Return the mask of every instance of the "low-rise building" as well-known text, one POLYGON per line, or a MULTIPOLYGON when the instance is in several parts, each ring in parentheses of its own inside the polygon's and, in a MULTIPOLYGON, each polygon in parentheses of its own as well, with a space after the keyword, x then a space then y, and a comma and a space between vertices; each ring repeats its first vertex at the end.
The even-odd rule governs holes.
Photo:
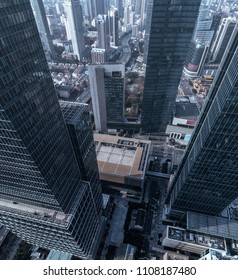
POLYGON ((193 128, 195 125, 198 118, 199 114, 200 113, 196 103, 196 99, 193 97, 185 96, 181 96, 183 97, 178 97, 176 98, 175 107, 175 114, 172 123, 174 125, 193 128))
POLYGON ((187 255, 181 254, 177 252, 170 251, 166 251, 166 252, 163 256, 163 260, 188 260, 189 258, 189 256, 187 255))
POLYGON ((224 238, 211 236, 203 233, 198 233, 182 228, 170 226, 167 226, 164 232, 163 237, 162 245, 166 247, 172 248, 186 252, 194 253, 195 254, 200 255, 208 249, 212 249, 221 253, 225 253, 227 250, 226 242, 224 238))
POLYGON ((122 137, 114 136, 106 134, 94 133, 94 140, 96 144, 96 149, 99 172, 104 194, 105 193, 122 196, 130 200, 139 202, 142 201, 146 168, 149 154, 150 141, 122 137))

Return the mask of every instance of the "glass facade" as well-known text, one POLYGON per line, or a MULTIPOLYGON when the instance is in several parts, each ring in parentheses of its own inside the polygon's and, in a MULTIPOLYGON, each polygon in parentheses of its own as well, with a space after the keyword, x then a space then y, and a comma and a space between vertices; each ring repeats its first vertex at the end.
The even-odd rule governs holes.
POLYGON ((96 150, 94 141, 93 136, 93 126, 91 121, 91 117, 89 112, 88 105, 76 102, 72 102, 60 101, 61 108, 73 146, 78 164, 82 175, 82 180, 90 182, 90 187, 94 198, 94 202, 99 213, 102 206, 102 195, 98 168, 97 163, 96 150))
POLYGON ((174 105, 178 87, 187 53, 192 36, 201 0, 190 1, 178 0, 148 0, 147 7, 147 19, 145 36, 144 61, 146 64, 146 72, 142 110, 142 130, 145 132, 165 132, 167 124, 171 123, 173 115, 174 105))
POLYGON ((170 215, 174 215, 188 211, 198 212, 210 215, 217 215, 238 196, 238 172, 238 147, 237 142, 238 120, 237 116, 238 108, 238 74, 237 70, 238 60, 238 26, 236 26, 231 39, 226 49, 226 53, 222 61, 218 72, 211 87, 207 100, 191 139, 181 164, 174 179, 169 200, 170 215))
POLYGON ((105 92, 106 105, 107 119, 108 126, 111 123, 120 123, 124 121, 124 102, 125 88, 124 86, 125 82, 125 78, 121 71, 113 71, 109 73, 108 74, 105 70, 104 76, 105 92))
POLYGON ((90 85, 92 100, 93 110, 95 122, 95 129, 98 131, 107 131, 108 128, 121 128, 121 125, 124 121, 125 92, 125 65, 118 63, 104 63, 106 64, 95 65, 93 64, 88 66, 89 74, 90 85))
POLYGON ((90 255, 89 246, 81 246, 85 233, 91 241, 95 238, 96 229, 98 225, 99 215, 98 209, 85 204, 82 191, 87 197, 87 203, 91 202, 93 198, 82 178, 68 133, 65 124, 48 67, 29 0, 0 0, 0 85, 1 89, 0 98, 0 143, 1 155, 0 160, 1 164, 0 183, 0 222, 24 239, 30 242, 36 240, 36 244, 44 247, 62 250, 62 244, 52 237, 51 230, 57 227, 59 216, 69 215, 69 220, 60 220, 63 227, 62 239, 67 240, 67 235, 74 239, 75 253, 68 247, 70 253, 85 256, 90 255), (79 220, 87 222, 83 227, 75 224, 79 220), (32 226, 35 222, 42 226, 32 226), (79 211, 81 207, 87 212, 79 211), (84 201, 82 205, 76 203, 84 201), (43 235, 49 237, 44 240, 43 235), (88 216, 94 217, 91 221, 88 216))
POLYGON ((73 49, 74 52, 77 56, 80 61, 82 61, 85 57, 85 51, 84 36, 83 17, 82 8, 79 0, 64 0, 65 9, 70 27, 71 37, 73 49))

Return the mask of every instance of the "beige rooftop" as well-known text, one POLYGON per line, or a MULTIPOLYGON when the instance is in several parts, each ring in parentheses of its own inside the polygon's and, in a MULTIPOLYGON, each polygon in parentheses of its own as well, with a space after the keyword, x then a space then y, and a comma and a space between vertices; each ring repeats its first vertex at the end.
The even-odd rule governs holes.
POLYGON ((142 166, 141 163, 143 156, 143 153, 147 153, 144 156, 147 156, 149 149, 145 152, 145 147, 149 147, 150 141, 139 140, 137 139, 113 136, 106 134, 102 134, 94 133, 94 139, 96 143, 96 148, 98 164, 100 175, 100 179, 108 181, 112 181, 120 183, 125 183, 125 178, 123 177, 130 176, 143 177, 145 170, 145 166, 142 166))

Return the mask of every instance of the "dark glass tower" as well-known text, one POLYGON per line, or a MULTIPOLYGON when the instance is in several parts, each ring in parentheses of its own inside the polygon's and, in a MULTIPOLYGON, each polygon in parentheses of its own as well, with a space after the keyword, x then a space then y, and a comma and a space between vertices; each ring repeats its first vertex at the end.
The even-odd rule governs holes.
POLYGON ((189 45, 192 37, 201 0, 196 0, 192 1, 186 0, 148 0, 147 7, 147 18, 145 38, 144 61, 147 64, 142 109, 142 130, 145 132, 165 132, 167 126, 172 120, 174 104, 181 75, 189 45))
POLYGON ((108 11, 109 25, 109 34, 111 38, 111 44, 114 46, 118 46, 119 33, 118 26, 119 20, 118 11, 113 7, 108 11))
POLYGON ((90 183, 91 190, 94 198, 94 202, 99 212, 102 205, 101 188, 97 163, 96 149, 93 137, 93 125, 91 121, 91 116, 87 104, 85 104, 74 102, 60 101, 61 110, 63 114, 74 150, 80 171, 82 176, 82 180, 87 181, 90 183))
POLYGON ((169 215, 180 216, 187 211, 192 211, 210 215, 217 215, 223 211, 238 195, 238 146, 237 142, 238 120, 238 74, 237 70, 238 60, 238 26, 236 25, 217 74, 212 85, 205 105, 184 156, 181 164, 175 176, 169 197, 169 215))
POLYGON ((124 122, 125 84, 125 65, 118 63, 108 63, 104 64, 98 65, 93 65, 93 64, 88 67, 92 101, 95 123, 95 127, 97 131, 107 131, 108 128, 119 128, 120 124, 124 122))
POLYGON ((214 40, 214 41, 213 45, 211 49, 212 61, 219 64, 225 52, 227 44, 235 27, 236 23, 236 22, 234 19, 230 18, 224 18, 222 21, 218 31, 214 40))
POLYGON ((94 197, 89 187, 89 182, 82 181, 82 177, 57 98, 31 8, 29 0, 0 0, 0 7, 0 85, 1 89, 0 96, 0 144, 1 154, 0 161, 1 165, 0 182, 0 223, 28 242, 47 248, 52 248, 68 252, 82 258, 92 258, 94 245, 99 226, 100 214, 99 208, 94 201, 94 197))

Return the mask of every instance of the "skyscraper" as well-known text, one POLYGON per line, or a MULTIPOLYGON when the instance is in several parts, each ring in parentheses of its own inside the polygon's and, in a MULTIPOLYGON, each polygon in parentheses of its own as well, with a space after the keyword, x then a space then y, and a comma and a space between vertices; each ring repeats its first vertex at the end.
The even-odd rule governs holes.
POLYGON ((107 1, 103 0, 98 0, 96 1, 97 3, 97 14, 96 16, 100 14, 106 14, 108 10, 107 7, 108 9, 107 1))
POLYGON ((210 215, 217 215, 221 213, 225 207, 229 205, 238 195, 238 172, 238 147, 237 143, 238 115, 238 74, 237 70, 238 58, 238 25, 236 25, 231 38, 228 44, 217 74, 210 89, 209 94, 205 103, 198 122, 179 168, 175 176, 168 198, 170 215, 179 216, 183 215, 187 211, 192 211, 210 215))
POLYGON ((220 25, 215 37, 213 44, 211 48, 211 59, 216 63, 220 63, 222 58, 224 54, 226 49, 227 43, 229 40, 234 29, 236 24, 236 20, 232 18, 223 18, 220 25))
POLYGON ((123 12, 124 8, 123 7, 123 0, 118 0, 116 1, 116 5, 118 12, 119 19, 120 18, 124 17, 123 16, 123 12))
POLYGON ((106 14, 109 8, 109 5, 108 0, 88 0, 90 12, 92 19, 97 17, 100 14, 106 14))
POLYGON ((98 15, 97 20, 98 39, 98 48, 102 49, 106 49, 107 48, 107 44, 109 40, 107 36, 107 28, 108 22, 107 15, 98 15))
POLYGON ((70 27, 72 44, 74 53, 77 55, 79 60, 82 61, 85 55, 84 31, 83 22, 83 17, 82 8, 79 0, 64 0, 65 9, 69 26, 70 27))
POLYGON ((137 14, 141 14, 141 12, 142 0, 138 0, 137 2, 136 0, 135 9, 135 13, 137 14))
POLYGON ((0 222, 17 235, 30 243, 46 248, 65 251, 84 259, 92 258, 100 225, 100 201, 96 201, 89 181, 85 181, 73 149, 65 124, 45 57, 29 0, 21 0, 17 1, 1 0, 0 4, 0 58, 1 62, 0 83, 1 88, 0 101, 0 126, 1 130, 0 139, 1 158, 0 189, 0 222))
POLYGON ((133 25, 134 23, 134 14, 135 14, 133 10, 132 11, 132 6, 127 6, 126 8, 125 6, 124 13, 124 25, 133 25))
POLYGON ((140 11, 141 19, 141 23, 143 27, 145 24, 145 22, 147 14, 147 1, 149 0, 140 0, 142 1, 141 6, 141 13, 140 11))
POLYGON ((203 69, 207 55, 209 47, 209 45, 198 41, 191 41, 189 48, 188 53, 186 60, 184 70, 183 68, 183 73, 186 77, 190 79, 191 78, 198 77, 201 73, 203 69))
POLYGON ((108 16, 109 24, 109 34, 111 39, 110 40, 112 46, 118 46, 118 35, 119 37, 118 24, 119 20, 118 11, 114 8, 112 7, 109 12, 109 18, 108 16))
POLYGON ((165 132, 167 124, 171 122, 173 114, 173 109, 176 95, 189 44, 191 40, 201 0, 192 1, 176 0, 166 1, 168 0, 147 0, 147 16, 145 40, 144 55, 146 65, 146 71, 142 109, 142 130, 146 132, 165 132))
POLYGON ((49 53, 53 56, 54 54, 54 49, 52 41, 52 39, 47 21, 46 15, 44 7, 42 0, 32 0, 30 1, 33 8, 34 13, 38 29, 40 35, 44 50, 49 53))
POLYGON ((92 47, 91 54, 91 59, 93 64, 98 64, 107 62, 106 61, 106 51, 105 49, 93 48, 92 47))
POLYGON ((95 126, 96 130, 101 131, 107 131, 107 127, 116 128, 118 127, 116 126, 124 121, 124 107, 125 93, 124 95, 125 87, 125 65, 118 63, 113 63, 111 64, 91 65, 88 67, 93 109, 95 122, 95 126))
POLYGON ((60 101, 60 105, 71 141, 72 142, 78 165, 82 176, 82 180, 89 182, 91 190, 93 197, 92 203, 94 203, 99 213, 100 212, 102 200, 101 195, 101 187, 99 177, 99 173, 97 165, 97 161, 96 150, 94 141, 93 136, 93 125, 91 120, 91 116, 87 104, 84 104, 76 102, 72 102, 60 101))
POLYGON ((195 41, 199 41, 199 42, 208 44, 210 46, 211 43, 214 37, 214 35, 218 27, 220 22, 221 16, 219 13, 215 14, 211 14, 210 12, 210 8, 209 7, 205 5, 201 5, 199 11, 199 13, 196 25, 194 32, 193 39, 195 41))

